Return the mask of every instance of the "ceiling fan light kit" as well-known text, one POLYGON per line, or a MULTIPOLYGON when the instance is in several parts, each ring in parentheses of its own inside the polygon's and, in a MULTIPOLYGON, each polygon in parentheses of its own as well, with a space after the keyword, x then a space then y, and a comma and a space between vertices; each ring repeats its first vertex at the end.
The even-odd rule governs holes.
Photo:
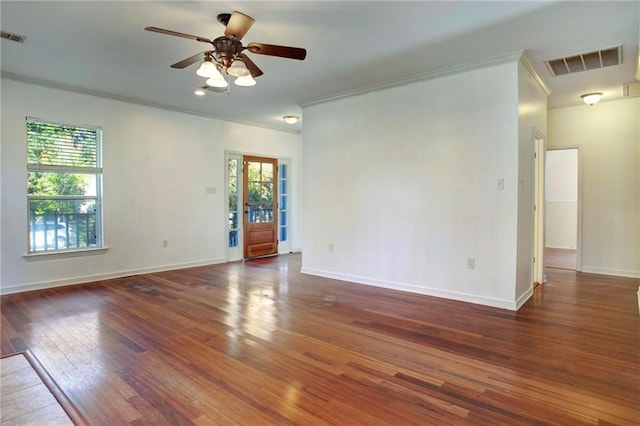
POLYGON ((242 77, 249 76, 250 74, 249 70, 241 59, 238 59, 234 60, 231 66, 227 69, 227 73, 230 75, 237 77, 242 77))
POLYGON ((247 76, 240 76, 235 80, 235 84, 238 86, 245 87, 250 87, 255 85, 256 81, 252 78, 250 74, 245 75, 247 76))
POLYGON ((301 60, 306 58, 306 50, 302 48, 273 45, 261 43, 250 43, 244 47, 241 40, 255 22, 253 18, 240 12, 235 11, 231 14, 223 13, 217 16, 218 21, 226 27, 224 35, 212 40, 207 38, 155 27, 146 27, 145 30, 189 39, 210 44, 214 49, 197 54, 171 65, 172 68, 182 69, 198 62, 203 61, 196 74, 201 77, 207 78, 206 83, 209 87, 226 88, 228 84, 222 73, 236 77, 235 84, 241 87, 250 87, 256 84, 255 78, 261 76, 264 72, 242 51, 246 50, 251 53, 301 60))
POLYGON ((206 84, 213 87, 224 88, 228 86, 227 82, 222 75, 220 73, 219 77, 215 76, 210 78, 206 80, 206 84))
POLYGON ((217 66, 213 64, 209 58, 206 58, 199 68, 196 72, 198 76, 206 78, 210 78, 219 75, 220 73, 217 68, 217 66))

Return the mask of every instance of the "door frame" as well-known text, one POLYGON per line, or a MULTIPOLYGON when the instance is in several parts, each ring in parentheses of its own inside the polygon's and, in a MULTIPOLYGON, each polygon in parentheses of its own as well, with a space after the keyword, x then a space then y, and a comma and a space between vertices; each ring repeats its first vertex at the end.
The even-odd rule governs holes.
MULTIPOLYGON (((229 184, 228 161, 233 158, 238 159, 240 163, 239 175, 239 183, 238 194, 241 208, 243 197, 242 189, 243 175, 242 164, 244 156, 252 156, 277 159, 279 168, 282 163, 287 164, 288 170, 287 178, 288 184, 288 208, 287 217, 288 237, 285 243, 279 242, 278 247, 279 253, 288 253, 294 250, 292 243, 295 239, 297 227, 296 228, 297 216, 292 216, 292 212, 299 211, 298 202, 299 196, 295 186, 298 181, 298 174, 291 174, 296 170, 291 157, 287 156, 272 156, 268 154, 233 150, 225 150, 223 169, 225 186, 224 197, 224 217, 225 223, 224 242, 226 249, 226 261, 229 262, 244 260, 243 248, 244 246, 244 231, 243 220, 239 220, 238 229, 238 246, 234 247, 229 247, 229 226, 228 222, 229 214, 229 184)), ((278 229, 280 226, 280 214, 278 214, 278 229)))
POLYGON ((531 284, 533 288, 546 282, 546 277, 544 272, 545 230, 545 199, 546 197, 545 166, 546 140, 545 135, 534 128, 533 135, 533 180, 534 184, 533 197, 533 244, 532 275, 531 284))
MULTIPOLYGON (((573 149, 577 150, 577 212, 576 258, 575 270, 578 272, 582 272, 582 225, 583 221, 582 200, 582 154, 580 145, 565 145, 561 146, 547 147, 546 151, 553 151, 573 149)), ((545 179, 545 187, 547 183, 545 179)))

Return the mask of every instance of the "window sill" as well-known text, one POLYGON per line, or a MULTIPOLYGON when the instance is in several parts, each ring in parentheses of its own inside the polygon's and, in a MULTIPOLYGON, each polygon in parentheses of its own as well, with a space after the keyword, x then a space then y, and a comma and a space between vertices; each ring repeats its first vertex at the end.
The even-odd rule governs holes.
POLYGON ((29 261, 47 260, 52 259, 66 258, 95 255, 104 254, 108 249, 106 246, 101 248, 94 248, 78 250, 57 251, 53 252, 36 252, 23 255, 23 258, 29 261))

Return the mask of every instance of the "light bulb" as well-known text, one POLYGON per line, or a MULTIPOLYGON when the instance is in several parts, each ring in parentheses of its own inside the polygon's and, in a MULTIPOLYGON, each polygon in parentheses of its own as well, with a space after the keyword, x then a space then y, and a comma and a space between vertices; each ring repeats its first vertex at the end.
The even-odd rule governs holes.
POLYGON ((237 58, 227 70, 227 74, 237 77, 241 77, 245 76, 250 75, 250 73, 243 61, 237 58))
POLYGON ((201 89, 198 89, 194 91, 194 94, 198 96, 203 96, 205 95, 205 91, 201 89))
POLYGON ((219 72, 219 77, 214 76, 206 80, 206 85, 214 87, 223 88, 228 86, 228 84, 224 78, 219 72))
POLYGON ((197 75, 203 77, 213 77, 217 75, 215 74, 220 74, 215 65, 208 59, 206 59, 199 68, 196 72, 197 75))
POLYGON ((246 87, 253 86, 257 83, 256 82, 252 77, 250 74, 245 76, 240 76, 235 80, 235 84, 238 86, 246 87))

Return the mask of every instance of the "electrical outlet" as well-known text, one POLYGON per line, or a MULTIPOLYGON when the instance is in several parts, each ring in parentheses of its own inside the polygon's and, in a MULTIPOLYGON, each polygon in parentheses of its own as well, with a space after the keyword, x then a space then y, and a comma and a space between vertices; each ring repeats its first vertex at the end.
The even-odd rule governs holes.
POLYGON ((334 244, 329 244, 328 248, 329 252, 329 253, 333 253, 334 251, 334 244))
POLYGON ((475 267, 475 262, 474 258, 468 258, 467 261, 467 269, 474 269, 475 267))
POLYGON ((504 188, 504 178, 498 178, 497 181, 497 189, 499 190, 503 190, 504 188))
POLYGON ((162 245, 164 248, 168 247, 168 240, 163 240, 162 245))

